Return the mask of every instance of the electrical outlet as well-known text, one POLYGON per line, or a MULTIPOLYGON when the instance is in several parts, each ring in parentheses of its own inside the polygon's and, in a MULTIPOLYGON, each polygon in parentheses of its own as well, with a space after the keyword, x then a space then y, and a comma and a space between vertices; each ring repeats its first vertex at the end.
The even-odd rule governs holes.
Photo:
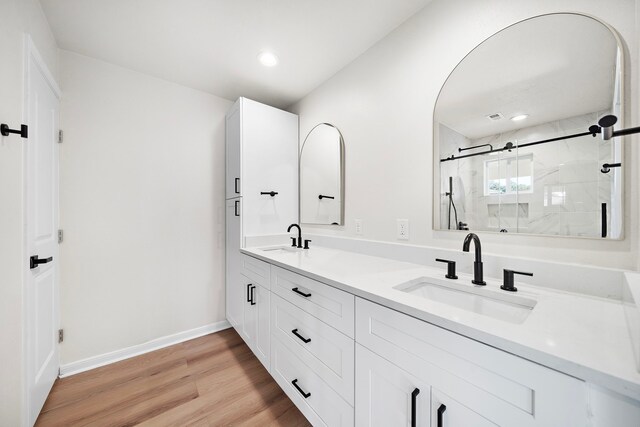
POLYGON ((355 219, 355 234, 358 235, 362 235, 363 233, 363 228, 362 219, 355 219))
POLYGON ((407 219, 397 219, 397 239, 402 240, 409 240, 409 220, 407 219))

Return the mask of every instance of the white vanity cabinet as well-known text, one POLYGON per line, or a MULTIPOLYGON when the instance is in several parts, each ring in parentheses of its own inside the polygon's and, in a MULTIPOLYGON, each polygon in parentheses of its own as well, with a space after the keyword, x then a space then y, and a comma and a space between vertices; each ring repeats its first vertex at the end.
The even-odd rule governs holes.
MULTIPOLYGON (((431 393, 431 405, 428 416, 435 427, 453 427, 493 425, 506 426, 586 426, 586 386, 584 382, 406 315, 360 298, 356 298, 356 342, 396 366, 395 375, 388 367, 383 375, 392 376, 396 384, 402 384, 409 372, 414 381, 408 381, 405 387, 405 406, 411 404, 406 398, 418 384, 422 384, 421 393, 431 393), (445 404, 441 426, 437 422, 437 410, 445 404)), ((384 413, 387 405, 392 412, 397 405, 381 399, 374 402, 377 395, 372 387, 371 374, 367 375, 361 372, 360 363, 367 363, 372 357, 365 352, 358 351, 356 361, 356 388, 357 392, 356 425, 377 425, 367 422, 367 415, 361 406, 375 408, 384 413)))

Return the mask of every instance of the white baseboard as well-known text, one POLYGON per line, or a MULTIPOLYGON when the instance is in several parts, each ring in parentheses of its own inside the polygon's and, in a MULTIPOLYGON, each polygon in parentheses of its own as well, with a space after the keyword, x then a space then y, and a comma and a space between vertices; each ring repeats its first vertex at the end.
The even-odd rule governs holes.
POLYGON ((150 352, 179 343, 203 336, 212 333, 220 331, 232 327, 227 320, 218 322, 193 329, 162 337, 140 344, 73 362, 60 366, 59 378, 66 377, 136 356, 150 352))

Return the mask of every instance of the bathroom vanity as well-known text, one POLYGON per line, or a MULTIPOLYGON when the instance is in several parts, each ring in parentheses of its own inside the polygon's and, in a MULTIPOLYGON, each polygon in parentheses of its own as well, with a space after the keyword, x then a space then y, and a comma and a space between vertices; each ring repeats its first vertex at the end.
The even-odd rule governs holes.
POLYGON ((470 274, 460 274, 457 280, 444 279, 445 270, 324 247, 305 250, 283 246, 241 249, 244 317, 234 326, 294 403, 314 425, 521 426, 637 426, 640 421, 640 376, 637 370, 622 304, 618 301, 523 284, 515 294, 499 290, 500 280, 487 278, 487 287, 472 286, 470 274))

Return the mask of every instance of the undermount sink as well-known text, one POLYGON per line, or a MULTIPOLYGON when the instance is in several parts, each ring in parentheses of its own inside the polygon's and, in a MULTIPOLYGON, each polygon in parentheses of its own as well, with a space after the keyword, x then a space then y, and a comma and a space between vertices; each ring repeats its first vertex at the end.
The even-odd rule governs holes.
POLYGON ((277 252, 275 251, 284 252, 298 252, 302 250, 302 249, 296 247, 286 246, 270 246, 272 247, 268 247, 260 248, 260 250, 268 252, 277 252))
POLYGON ((536 303, 534 299, 512 294, 502 294, 478 287, 474 287, 457 284, 440 282, 434 279, 423 277, 395 286, 394 289, 413 295, 493 318, 504 321, 518 324, 523 323, 535 307, 536 303))

